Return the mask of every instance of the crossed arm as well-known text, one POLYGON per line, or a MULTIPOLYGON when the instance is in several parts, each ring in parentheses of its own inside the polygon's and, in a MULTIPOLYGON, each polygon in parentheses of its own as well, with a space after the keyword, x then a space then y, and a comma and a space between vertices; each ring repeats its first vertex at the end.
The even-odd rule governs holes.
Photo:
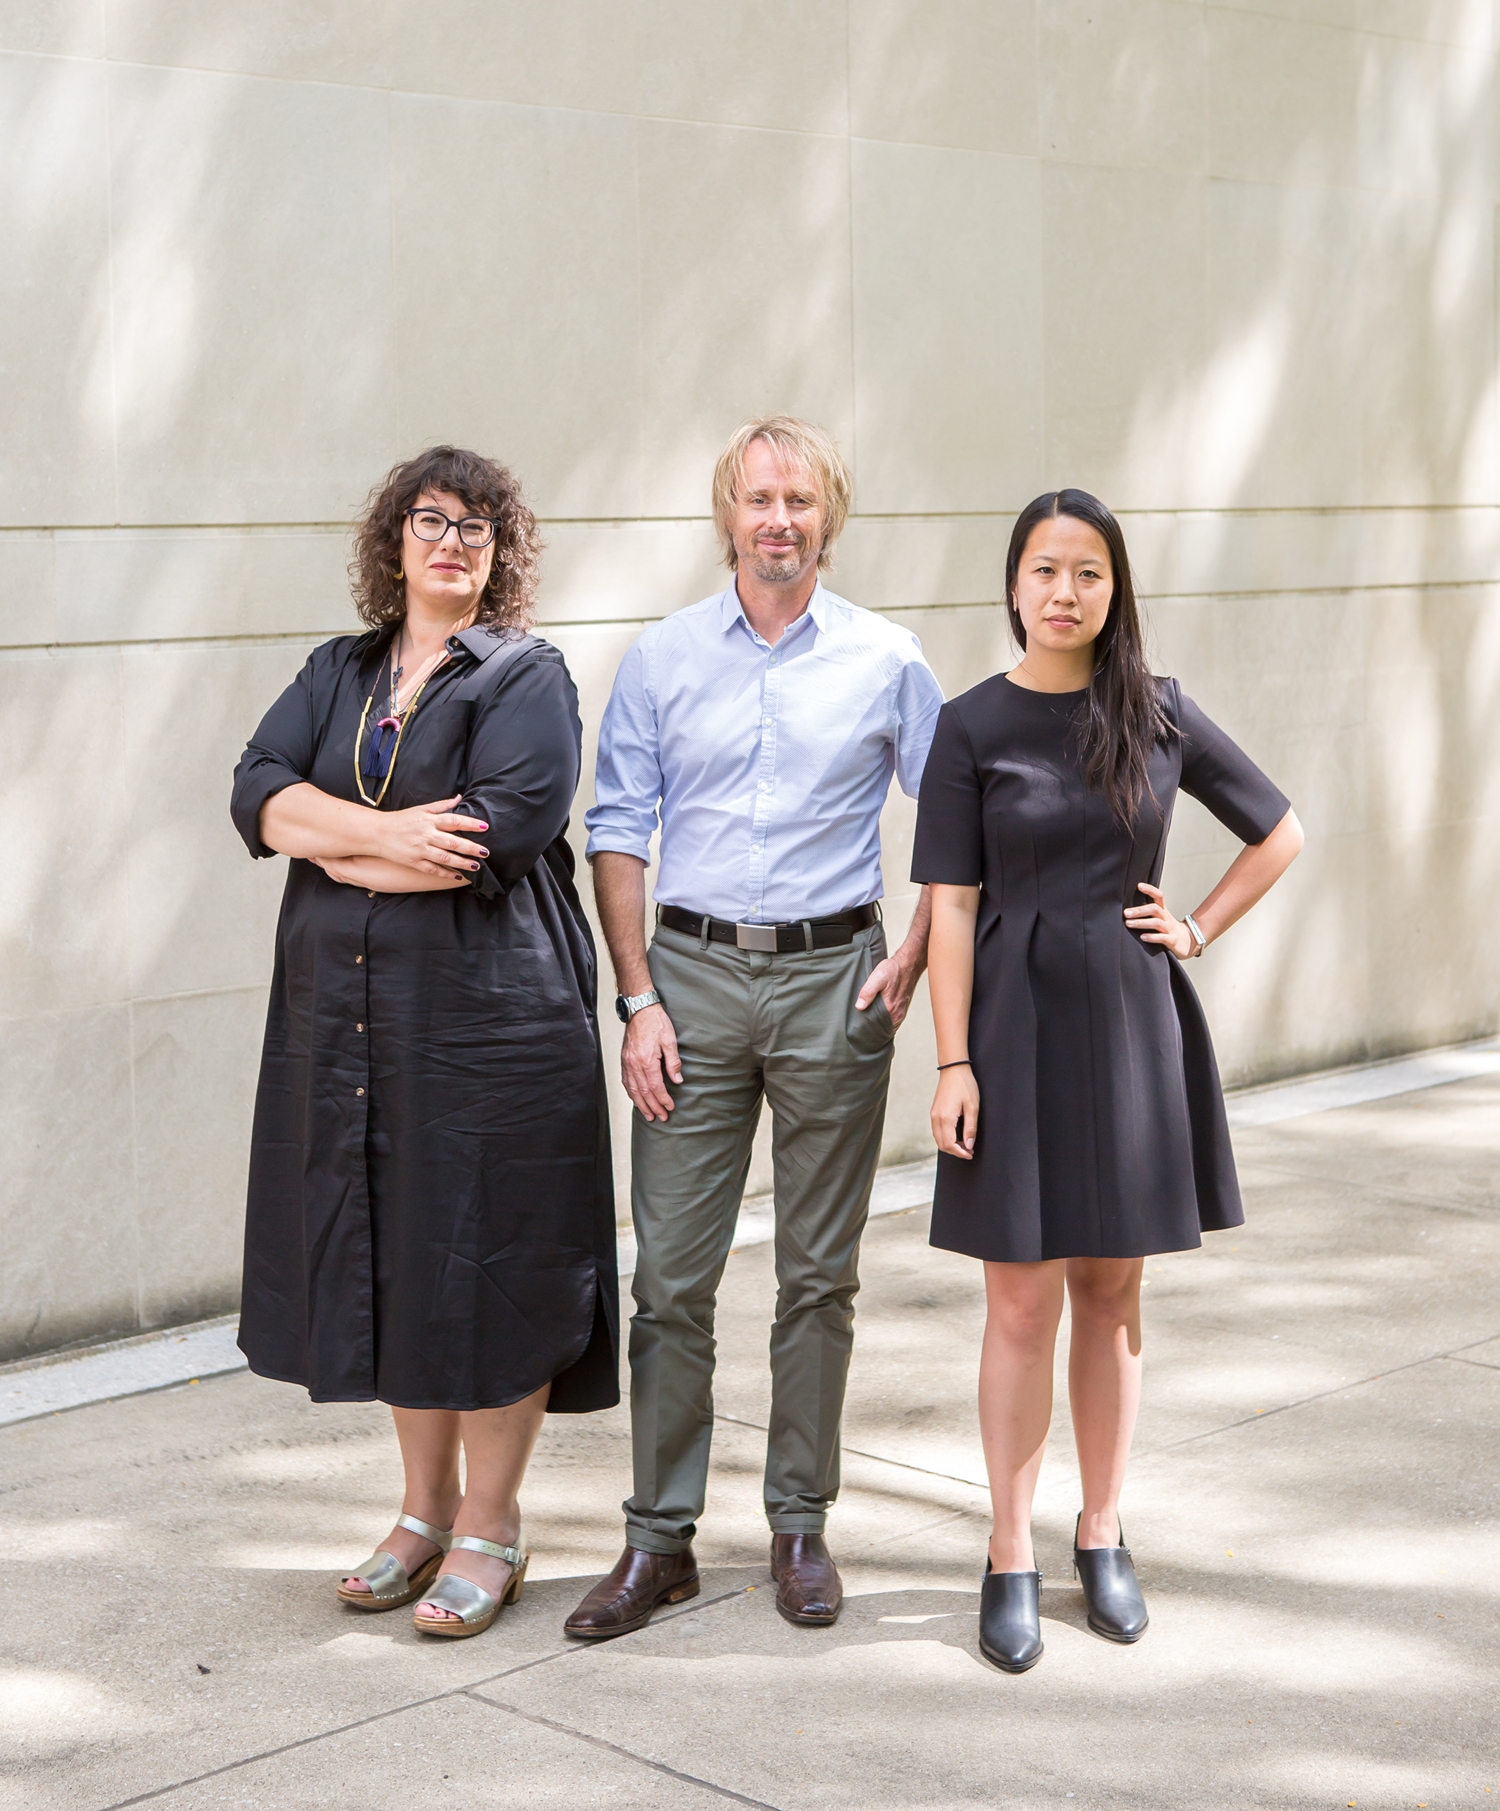
POLYGON ((408 893, 464 887, 489 851, 458 832, 483 832, 489 826, 472 817, 452 812, 462 795, 401 811, 383 812, 333 797, 305 781, 277 791, 260 809, 259 832, 265 844, 279 853, 315 862, 335 881, 381 893, 408 893))

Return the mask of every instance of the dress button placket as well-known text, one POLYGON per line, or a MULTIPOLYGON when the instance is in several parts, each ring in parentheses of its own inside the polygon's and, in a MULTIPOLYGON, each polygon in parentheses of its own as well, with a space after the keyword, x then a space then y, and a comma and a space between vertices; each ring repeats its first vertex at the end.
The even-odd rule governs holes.
MULTIPOLYGON (((353 1092, 358 1108, 367 1111, 369 1075, 369 1042, 365 1035, 368 1018, 369 970, 365 952, 361 951, 354 956, 358 979, 356 990, 355 1011, 359 1015, 355 1022, 357 1037, 353 1054, 356 1085, 353 1092)), ((370 908, 367 903, 360 935, 367 940, 370 908)), ((372 892, 368 897, 373 900, 375 896, 372 892)))

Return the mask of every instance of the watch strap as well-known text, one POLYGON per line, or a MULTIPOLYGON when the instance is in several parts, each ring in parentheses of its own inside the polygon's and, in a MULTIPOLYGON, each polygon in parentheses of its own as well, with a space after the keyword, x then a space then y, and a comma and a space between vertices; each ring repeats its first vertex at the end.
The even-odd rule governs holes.
POLYGON ((625 1022, 647 1007, 661 1003, 661 995, 653 989, 642 994, 630 996, 622 995, 617 996, 617 1012, 625 1022))

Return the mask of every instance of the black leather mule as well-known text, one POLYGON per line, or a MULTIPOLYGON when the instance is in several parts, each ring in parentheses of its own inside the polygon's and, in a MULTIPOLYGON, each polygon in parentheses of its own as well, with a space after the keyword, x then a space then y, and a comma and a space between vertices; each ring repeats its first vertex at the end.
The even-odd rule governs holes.
POLYGON ((987 1560, 981 1591, 979 1645, 981 1653, 993 1664, 1010 1673, 1022 1673, 1036 1664, 1043 1652, 1039 1618, 1040 1571, 993 1573, 987 1560))
POLYGON ((1129 1551, 1124 1545, 1122 1527, 1120 1544, 1113 1548, 1080 1550, 1077 1544, 1078 1523, 1075 1523, 1074 1570, 1082 1585, 1086 1601, 1088 1626, 1096 1633, 1119 1643, 1134 1643, 1145 1633, 1149 1619, 1129 1551))

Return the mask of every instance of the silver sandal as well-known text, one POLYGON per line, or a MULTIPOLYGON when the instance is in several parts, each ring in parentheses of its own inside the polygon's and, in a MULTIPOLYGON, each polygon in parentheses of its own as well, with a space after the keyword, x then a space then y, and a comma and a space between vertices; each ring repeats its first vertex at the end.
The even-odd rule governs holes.
POLYGON ((451 1531, 443 1530, 402 1512, 397 1518, 397 1525, 417 1534, 436 1544, 441 1550, 422 1563, 409 1575, 399 1560, 383 1549, 379 1549, 358 1569, 343 1575, 337 1596, 342 1602, 366 1611, 385 1611, 401 1607, 419 1596, 439 1569, 452 1541, 451 1531), (347 1580, 359 1578, 369 1587, 367 1591, 350 1590, 347 1580))
POLYGON ((420 1633, 452 1638, 466 1638, 480 1634, 493 1623, 503 1606, 519 1601, 530 1556, 519 1549, 468 1536, 455 1536, 450 1544, 453 1549, 469 1549, 509 1562, 514 1570, 500 1598, 468 1580, 454 1574, 442 1574, 433 1589, 422 1593, 418 1609, 425 1603, 449 1612, 460 1620, 423 1618, 414 1611, 414 1625, 420 1633))

